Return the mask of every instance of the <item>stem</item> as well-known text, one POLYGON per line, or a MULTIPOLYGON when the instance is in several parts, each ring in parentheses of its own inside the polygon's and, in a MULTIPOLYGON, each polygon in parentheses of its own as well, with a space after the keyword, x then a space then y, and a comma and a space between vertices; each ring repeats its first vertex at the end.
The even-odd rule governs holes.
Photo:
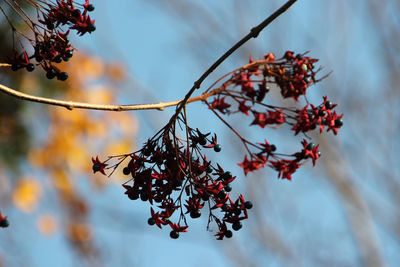
MULTIPOLYGON (((7 0, 5 0, 6 2, 18 15, 28 26, 29 27, 30 27, 32 31, 34 31, 33 27, 25 18, 14 6, 14 5, 7 0)), ((27 18, 31 21, 29 17, 27 18)), ((20 10, 22 10, 21 8, 20 10)), ((14 2, 15 4, 15 1, 14 2)), ((29 41, 29 38, 28 39, 29 41)))
MULTIPOLYGON (((184 106, 188 103, 199 101, 203 101, 210 96, 214 95, 218 92, 224 90, 217 89, 199 96, 191 98, 191 96, 196 89, 200 88, 201 84, 220 64, 245 43, 252 38, 256 38, 262 30, 294 4, 298 0, 289 0, 282 6, 257 26, 251 29, 249 33, 222 55, 214 64, 210 66, 208 70, 196 81, 183 100, 167 102, 163 102, 152 104, 122 105, 102 105, 78 102, 57 100, 48 98, 34 96, 17 91, 0 84, 0 91, 4 92, 10 95, 21 99, 39 103, 65 107, 70 110, 74 108, 88 109, 112 111, 142 110, 149 109, 155 109, 162 110, 167 107, 177 106, 175 114, 171 118, 167 126, 170 126, 172 122, 176 120, 177 117, 181 112, 184 106)), ((8 66, 6 64, 0 63, 0 67, 8 66)), ((5 1, 15 10, 15 8, 6 0, 5 1)), ((25 19, 17 10, 18 15, 25 19)), ((7 19, 8 19, 3 9, 2 10, 7 19)), ((32 27, 28 22, 27 24, 32 27)), ((12 25, 11 23, 12 28, 15 29, 12 25)), ((253 63, 248 65, 253 65, 253 63)))
POLYGON ((266 19, 257 26, 251 29, 250 32, 227 51, 198 79, 190 90, 186 95, 177 108, 175 115, 171 119, 168 124, 175 120, 178 115, 182 110, 183 106, 187 103, 193 93, 196 89, 200 88, 201 84, 220 64, 245 43, 252 38, 256 38, 263 29, 267 26, 279 16, 292 6, 297 0, 290 0, 282 6, 266 19))
POLYGON ((12 23, 10 19, 7 15, 5 11, 0 4, 0 9, 5 17, 10 26, 12 30, 16 32, 27 39, 30 40, 29 37, 28 37, 21 32, 15 28, 15 27, 12 23))
POLYGON ((245 147, 247 151, 250 155, 252 154, 247 144, 248 143, 252 145, 257 147, 257 146, 249 142, 243 137, 240 134, 237 130, 236 130, 226 121, 215 111, 207 101, 204 101, 209 108, 224 124, 237 135, 242 142, 245 147))
MULTIPOLYGON (((70 110, 74 108, 99 110, 116 111, 138 110, 157 109, 163 111, 167 107, 175 106, 182 102, 182 100, 173 101, 167 102, 162 102, 151 104, 122 105, 110 105, 94 104, 79 102, 58 100, 49 98, 35 96, 20 92, 0 84, 0 91, 20 99, 39 103, 65 107, 70 110)), ((191 98, 186 102, 188 103, 202 101, 207 98, 220 92, 220 89, 216 89, 206 94, 199 96, 191 98)), ((10 65, 6 64, 0 63, 0 67, 10 65)))

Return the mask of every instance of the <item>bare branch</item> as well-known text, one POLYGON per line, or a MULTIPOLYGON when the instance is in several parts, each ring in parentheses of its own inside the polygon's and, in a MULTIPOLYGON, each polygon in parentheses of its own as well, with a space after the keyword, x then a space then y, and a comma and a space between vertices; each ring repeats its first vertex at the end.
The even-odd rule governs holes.
MULTIPOLYGON (((196 81, 183 100, 167 102, 162 102, 151 104, 123 105, 108 105, 94 104, 78 102, 57 100, 48 98, 34 96, 20 92, 0 84, 0 91, 4 92, 10 95, 24 100, 64 107, 70 110, 74 108, 88 109, 112 111, 142 110, 149 109, 155 109, 162 110, 167 107, 177 106, 175 115, 171 118, 170 122, 174 121, 187 103, 199 101, 207 99, 210 96, 215 95, 216 90, 204 94, 200 96, 191 98, 191 96, 196 89, 200 88, 202 82, 227 58, 235 51, 245 43, 252 38, 256 38, 262 30, 280 15, 286 11, 286 10, 298 0, 290 0, 281 7, 257 26, 252 28, 248 34, 227 51, 196 81)), ((0 63, 0 67, 5 67, 10 66, 10 64, 0 63)), ((245 68, 249 65, 247 65, 242 68, 245 68)))
MULTIPOLYGON (((151 104, 122 105, 110 105, 94 104, 79 102, 58 100, 49 98, 35 96, 20 92, 0 84, 0 91, 20 99, 29 101, 58 106, 61 106, 71 110, 75 108, 84 109, 88 109, 108 111, 118 111, 139 110, 156 109, 160 110, 164 110, 164 108, 178 105, 182 100, 173 101, 167 102, 162 102, 151 104)), ((191 98, 186 102, 188 103, 202 101, 213 95, 217 94, 221 90, 217 89, 205 94, 199 96, 191 98)))

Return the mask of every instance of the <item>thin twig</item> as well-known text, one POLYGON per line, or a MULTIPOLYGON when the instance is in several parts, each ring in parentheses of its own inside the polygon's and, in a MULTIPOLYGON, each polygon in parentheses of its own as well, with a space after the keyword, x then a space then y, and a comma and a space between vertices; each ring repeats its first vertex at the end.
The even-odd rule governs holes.
POLYGON ((227 51, 197 80, 181 102, 177 107, 176 113, 171 118, 168 124, 171 124, 171 122, 175 121, 178 115, 182 110, 184 106, 188 101, 195 90, 200 88, 201 84, 220 64, 245 43, 252 38, 256 38, 262 30, 278 17, 278 16, 282 14, 292 6, 297 0, 290 0, 287 2, 257 26, 251 29, 250 32, 227 51))
MULTIPOLYGON (((21 99, 39 103, 65 107, 70 110, 74 108, 99 110, 114 111, 140 110, 151 109, 155 109, 162 110, 167 107, 177 106, 176 112, 167 125, 171 125, 171 122, 175 121, 184 106, 188 103, 199 101, 203 101, 209 97, 218 93, 222 90, 221 89, 217 89, 199 96, 191 98, 191 96, 196 89, 200 88, 201 83, 227 58, 235 51, 245 43, 252 38, 256 38, 261 31, 268 25, 297 1, 298 0, 291 0, 287 2, 270 16, 257 26, 251 29, 250 33, 244 37, 218 59, 194 84, 190 90, 186 95, 184 99, 176 101, 155 103, 155 104, 120 105, 108 105, 94 104, 78 102, 57 100, 48 98, 34 96, 20 92, 0 84, 0 90, 10 95, 21 99)), ((0 67, 10 66, 8 64, 0 63, 0 67)), ((255 62, 250 65, 259 63, 255 62)), ((241 67, 246 69, 247 66, 241 67)))

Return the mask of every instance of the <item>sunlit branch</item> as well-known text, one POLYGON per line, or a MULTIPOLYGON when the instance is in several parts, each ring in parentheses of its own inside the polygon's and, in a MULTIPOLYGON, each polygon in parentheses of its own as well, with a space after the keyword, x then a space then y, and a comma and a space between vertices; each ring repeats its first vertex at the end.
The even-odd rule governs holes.
MULTIPOLYGON (((111 105, 95 104, 80 102, 58 100, 49 98, 35 96, 17 91, 6 86, 0 84, 0 91, 12 96, 20 99, 39 103, 43 104, 47 104, 57 106, 61 106, 71 110, 75 108, 82 109, 104 110, 109 111, 117 111, 140 110, 144 110, 153 109, 162 110, 167 107, 177 106, 182 100, 173 101, 167 102, 162 102, 151 104, 120 105, 111 105)), ((199 96, 191 98, 186 102, 188 103, 202 101, 206 99, 211 96, 218 94, 220 91, 220 89, 216 89, 206 94, 199 96)))

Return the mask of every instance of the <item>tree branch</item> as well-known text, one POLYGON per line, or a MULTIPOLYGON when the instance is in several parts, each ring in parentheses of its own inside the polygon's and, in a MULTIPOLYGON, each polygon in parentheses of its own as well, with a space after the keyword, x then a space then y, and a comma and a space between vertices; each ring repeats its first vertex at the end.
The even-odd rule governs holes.
MULTIPOLYGON (((221 89, 217 89, 213 90, 208 93, 204 93, 200 96, 191 98, 191 96, 196 89, 200 88, 202 82, 227 58, 235 51, 245 43, 252 38, 256 38, 262 30, 297 1, 298 0, 290 0, 282 6, 257 26, 252 28, 248 34, 227 51, 195 82, 193 86, 182 100, 166 102, 162 102, 151 104, 121 105, 106 105, 69 101, 65 101, 42 97, 38 97, 23 93, 0 84, 0 91, 23 100, 64 107, 70 110, 74 108, 99 110, 108 111, 121 111, 136 110, 155 109, 162 110, 167 107, 177 106, 175 114, 171 118, 170 122, 174 121, 187 103, 206 100, 210 96, 215 95, 221 91, 221 89)), ((5 63, 0 63, 0 67, 8 67, 12 65, 5 63)), ((241 67, 244 68, 252 64, 241 67)))
POLYGON ((271 15, 258 25, 250 30, 250 32, 227 51, 197 80, 181 102, 177 108, 175 115, 171 117, 169 123, 175 121, 177 117, 190 98, 193 93, 196 89, 200 88, 201 84, 220 64, 245 43, 252 38, 256 38, 262 30, 278 17, 278 16, 282 14, 292 6, 297 0, 289 0, 282 6, 271 15))
MULTIPOLYGON (((35 96, 23 93, 10 88, 0 84, 0 91, 23 100, 58 106, 61 106, 71 110, 75 108, 84 109, 88 109, 108 111, 118 111, 139 110, 154 109, 163 110, 167 107, 175 106, 182 102, 182 100, 173 101, 167 102, 162 102, 151 104, 120 105, 110 105, 94 104, 79 102, 58 100, 49 98, 35 96)), ((196 97, 190 98, 187 103, 202 101, 213 95, 218 94, 222 89, 216 89, 209 92, 196 97)))

